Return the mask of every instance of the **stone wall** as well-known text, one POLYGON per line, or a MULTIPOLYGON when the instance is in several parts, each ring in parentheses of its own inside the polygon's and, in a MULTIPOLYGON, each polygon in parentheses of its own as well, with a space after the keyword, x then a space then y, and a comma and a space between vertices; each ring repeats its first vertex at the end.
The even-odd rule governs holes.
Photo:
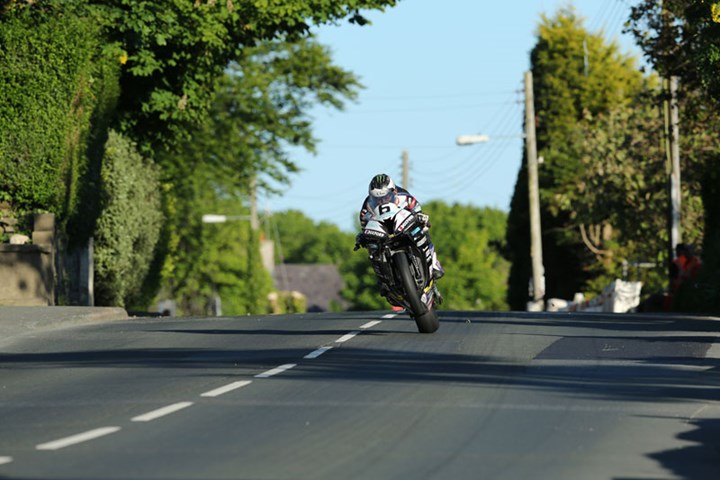
MULTIPOLYGON (((35 217, 34 228, 32 236, 32 244, 25 243, 29 238, 19 235, 12 239, 10 244, 0 244, 0 305, 28 306, 49 305, 55 305, 55 258, 54 251, 55 229, 54 216, 49 214, 42 214, 35 217)), ((9 233, 13 232, 14 221, 3 221, 4 230, 9 233)))

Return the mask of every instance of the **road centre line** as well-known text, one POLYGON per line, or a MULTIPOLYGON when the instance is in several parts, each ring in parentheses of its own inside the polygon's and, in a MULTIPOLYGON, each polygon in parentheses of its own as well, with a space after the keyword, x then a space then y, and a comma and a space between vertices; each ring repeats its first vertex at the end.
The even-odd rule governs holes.
POLYGON ((384 319, 390 319, 394 318, 399 315, 396 313, 390 313, 392 314, 387 314, 382 316, 381 318, 384 319))
POLYGON ((337 343, 344 343, 350 340, 360 333, 359 331, 353 331, 341 337, 334 342, 337 343))
POLYGON ((298 364, 285 364, 280 366, 262 373, 254 376, 257 378, 268 378, 276 375, 286 371, 295 367, 298 364))
POLYGON ((134 422, 148 422, 156 419, 170 414, 178 411, 193 405, 193 402, 179 402, 174 404, 173 404, 132 418, 131 420, 134 422))
MULTIPOLYGON (((37 445, 36 450, 56 450, 102 437, 120 431, 121 427, 102 427, 75 435, 37 445)), ((192 406, 194 402, 179 402, 132 418, 132 422, 148 422, 192 406)), ((251 384, 252 380, 234 382, 201 394, 202 397, 216 397, 251 384)), ((269 378, 294 368, 298 364, 285 364, 254 376, 257 378, 269 378)), ((316 358, 333 348, 332 346, 323 346, 302 358, 311 359, 316 358)), ((361 333, 360 331, 352 331, 336 340, 335 343, 345 343, 361 333)), ((382 320, 373 320, 359 327, 362 331, 380 324, 382 320)), ((7 456, 0 456, 0 465, 11 463, 14 458, 7 456)), ((398 314, 389 314, 382 317, 384 319, 394 318, 398 314)))
POLYGON ((332 346, 324 346, 319 348, 307 355, 302 358, 306 359, 315 359, 329 350, 333 348, 332 346))
POLYGON ((205 397, 217 397, 224 394, 229 392, 246 386, 253 382, 249 380, 244 381, 237 381, 201 394, 200 396, 205 397))
POLYGON ((0 465, 2 465, 10 463, 13 461, 13 458, 8 456, 0 456, 0 465))
POLYGON ((103 427, 49 442, 37 445, 36 450, 56 450, 95 439, 104 436, 114 433, 122 429, 119 427, 114 426, 112 427, 103 427))
POLYGON ((375 321, 371 321, 359 327, 359 328, 363 330, 371 328, 383 322, 380 320, 373 320, 375 321))

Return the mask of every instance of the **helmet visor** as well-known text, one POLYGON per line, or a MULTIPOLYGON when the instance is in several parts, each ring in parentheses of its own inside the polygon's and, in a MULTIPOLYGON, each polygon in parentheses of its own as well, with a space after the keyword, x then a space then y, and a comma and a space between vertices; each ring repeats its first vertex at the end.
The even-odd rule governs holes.
POLYGON ((370 195, 369 203, 371 208, 374 209, 381 205, 390 203, 394 203, 396 198, 396 194, 394 190, 388 190, 387 194, 380 196, 376 196, 370 195))

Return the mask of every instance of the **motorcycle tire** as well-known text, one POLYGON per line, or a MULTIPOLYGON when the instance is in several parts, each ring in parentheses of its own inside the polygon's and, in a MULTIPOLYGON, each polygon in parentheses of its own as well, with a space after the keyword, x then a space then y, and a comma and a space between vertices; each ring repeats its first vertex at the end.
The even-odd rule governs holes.
POLYGON ((412 310, 411 315, 415 321, 419 332, 422 333, 434 333, 439 327, 439 321, 436 313, 434 309, 428 310, 424 303, 422 302, 405 253, 398 253, 393 256, 393 260, 406 294, 406 298, 412 310))

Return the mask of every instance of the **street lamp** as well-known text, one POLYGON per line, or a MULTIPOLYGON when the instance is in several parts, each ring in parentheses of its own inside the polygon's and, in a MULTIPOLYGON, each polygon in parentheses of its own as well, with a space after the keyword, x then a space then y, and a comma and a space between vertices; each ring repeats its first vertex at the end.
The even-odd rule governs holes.
MULTIPOLYGON (((539 199, 538 165, 541 161, 537 155, 535 124, 536 120, 534 110, 534 99, 532 77, 532 71, 527 71, 524 76, 525 102, 525 142, 527 159, 528 191, 530 226, 530 250, 532 273, 532 300, 527 303, 527 311, 540 311, 544 310, 545 281, 542 248, 539 199)), ((458 145, 468 145, 487 141, 491 138, 486 135, 460 135, 456 141, 458 145)))
POLYGON ((253 218, 249 215, 233 216, 220 215, 214 214, 206 214, 202 216, 202 223, 224 223, 228 221, 241 220, 250 220, 253 218))
POLYGON ((491 139, 488 135, 476 134, 474 135, 461 135, 456 138, 456 144, 462 146, 475 144, 487 142, 491 139))

